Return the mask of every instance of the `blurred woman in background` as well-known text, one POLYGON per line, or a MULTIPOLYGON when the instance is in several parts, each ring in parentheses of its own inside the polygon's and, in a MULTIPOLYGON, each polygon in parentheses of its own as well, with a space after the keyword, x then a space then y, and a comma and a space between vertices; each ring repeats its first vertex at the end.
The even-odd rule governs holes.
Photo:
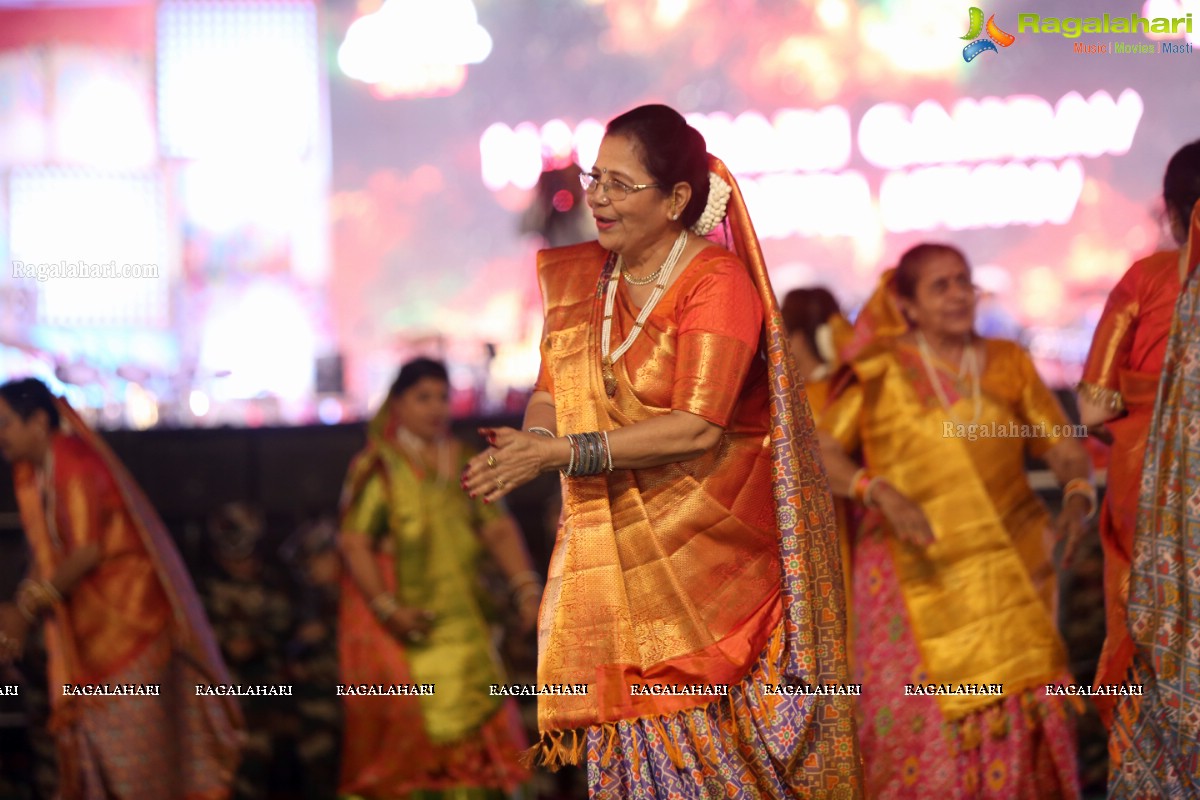
POLYGON ((31 626, 43 625, 50 672, 51 730, 56 739, 62 796, 68 800, 139 800, 152 797, 167 800, 223 800, 228 797, 239 759, 240 714, 233 698, 197 696, 196 684, 229 684, 230 680, 197 593, 167 530, 134 481, 106 445, 65 402, 34 378, 0 385, 0 455, 14 465, 14 483, 22 524, 33 555, 31 574, 21 585, 12 603, 0 607, 0 660, 18 657, 31 626), (160 695, 82 696, 59 689, 68 685, 116 688, 158 686, 160 695))
POLYGON ((792 290, 786 295, 780 309, 784 326, 787 332, 790 351, 800 376, 804 378, 808 401, 814 415, 818 417, 827 404, 831 378, 841 363, 840 350, 852 339, 853 329, 842 313, 832 293, 824 287, 809 287, 792 290))
POLYGON ((868 304, 871 322, 897 335, 878 339, 855 357, 848 380, 821 416, 822 448, 833 491, 868 508, 853 547, 854 664, 861 673, 860 732, 868 796, 875 798, 1078 798, 1074 735, 1063 697, 1047 696, 1046 683, 1070 680, 1055 617, 1056 577, 1051 557, 1055 528, 1024 473, 1026 449, 1045 459, 1066 491, 1056 533, 1073 549, 1096 502, 1084 445, 1065 436, 1067 418, 1024 351, 1013 342, 979 338, 974 332, 976 297, 967 260, 955 247, 924 243, 907 251, 868 304), (1003 694, 906 694, 906 686, 928 684, 1003 684, 1003 694))
POLYGON ((452 797, 456 800, 503 798, 529 777, 517 758, 527 741, 513 700, 491 695, 488 688, 505 680, 492 640, 478 570, 486 551, 507 575, 525 630, 533 630, 542 588, 514 520, 499 506, 469 499, 458 481, 471 453, 449 434, 449 381, 445 366, 421 357, 404 365, 370 427, 368 444, 351 465, 344 489, 340 541, 349 579, 343 586, 339 633, 342 682, 349 685, 435 684, 435 693, 411 696, 346 696, 341 791, 353 797, 388 800, 419 792, 422 798, 452 797))

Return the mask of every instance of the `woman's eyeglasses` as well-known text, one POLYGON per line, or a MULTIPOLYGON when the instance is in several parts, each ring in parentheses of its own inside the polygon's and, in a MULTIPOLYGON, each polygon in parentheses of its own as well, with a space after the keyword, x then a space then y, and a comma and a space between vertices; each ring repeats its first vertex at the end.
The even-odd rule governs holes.
POLYGON ((656 183, 630 185, 616 179, 611 179, 607 181, 601 181, 600 176, 593 173, 581 173, 579 177, 581 185, 585 192, 590 193, 599 187, 611 201, 619 201, 624 199, 630 194, 650 188, 656 188, 660 185, 656 183))

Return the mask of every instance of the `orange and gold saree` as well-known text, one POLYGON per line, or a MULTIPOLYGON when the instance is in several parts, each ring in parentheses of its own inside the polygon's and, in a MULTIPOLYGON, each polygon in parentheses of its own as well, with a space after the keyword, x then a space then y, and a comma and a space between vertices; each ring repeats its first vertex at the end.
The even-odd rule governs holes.
MULTIPOLYGON (((1081 394, 1124 414, 1106 423, 1112 437, 1105 496, 1100 516, 1100 533, 1104 556, 1104 579, 1107 631, 1096 674, 1096 685, 1115 684, 1125 681, 1134 650, 1127 623, 1128 591, 1143 461, 1172 318, 1181 287, 1180 251, 1167 251, 1154 254, 1135 263, 1112 291, 1098 324, 1079 387, 1081 394)), ((1111 725, 1115 698, 1104 696, 1093 698, 1106 727, 1111 725)))
MULTIPOLYGON (((734 253, 713 245, 698 254, 666 292, 633 345, 616 366, 618 392, 610 399, 603 386, 599 350, 604 289, 615 260, 596 243, 543 251, 538 266, 546 314, 539 388, 553 395, 559 434, 614 429, 682 409, 725 428, 718 448, 690 461, 564 480, 564 518, 552 558, 539 626, 539 684, 588 684, 588 695, 539 697, 539 762, 553 766, 587 760, 592 797, 692 795, 696 786, 715 784, 726 797, 861 796, 851 705, 847 696, 766 697, 759 687, 789 681, 826 685, 845 683, 844 601, 833 508, 802 389, 786 354, 785 335, 754 234, 732 177, 716 159, 713 167, 734 189, 730 215, 734 253), (650 694, 636 688, 648 684, 729 688, 727 696, 650 694)), ((614 311, 613 338, 623 340, 639 310, 619 292, 614 311)))
POLYGON ((1055 575, 1052 563, 1049 517, 1023 474, 1026 447, 1040 455, 1059 441, 1067 418, 1018 345, 986 339, 979 418, 966 423, 975 403, 957 382, 957 371, 939 362, 936 373, 951 407, 944 409, 916 349, 898 341, 865 349, 853 363, 853 380, 823 414, 821 425, 850 454, 861 452, 865 466, 922 507, 937 540, 924 550, 898 541, 879 512, 868 512, 857 535, 853 562, 854 660, 865 689, 860 700, 860 731, 868 796, 877 798, 1078 797, 1073 735, 1061 698, 1046 696, 1045 685, 1065 679, 1065 654, 1054 620, 1055 575), (1003 685, 1003 694, 911 694, 912 688, 931 685, 1003 685))
POLYGON ((101 440, 93 434, 65 403, 60 403, 63 430, 52 437, 50 466, 44 479, 30 463, 15 465, 14 481, 22 522, 33 553, 33 577, 47 580, 71 552, 90 543, 100 546, 101 559, 46 621, 52 732, 56 740, 64 798, 71 800, 137 800, 148 797, 185 800, 219 800, 226 798, 239 760, 237 738, 241 715, 231 698, 196 696, 196 684, 226 684, 230 681, 195 590, 167 532, 135 483, 101 440), (68 696, 63 687, 78 685, 158 687, 158 696, 68 696))

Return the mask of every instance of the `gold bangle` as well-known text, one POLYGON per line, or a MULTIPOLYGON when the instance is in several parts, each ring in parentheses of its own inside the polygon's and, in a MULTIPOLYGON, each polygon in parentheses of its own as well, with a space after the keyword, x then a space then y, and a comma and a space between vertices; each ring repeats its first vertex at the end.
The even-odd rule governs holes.
POLYGON ((1063 488, 1063 501, 1064 505, 1072 496, 1081 495, 1088 499, 1089 509, 1084 521, 1090 521, 1095 517, 1098 510, 1098 496, 1096 488, 1090 481, 1084 478, 1074 478, 1067 481, 1063 488))
POLYGON ((1082 380, 1076 387, 1077 393, 1100 406, 1114 412, 1120 412, 1126 410, 1123 397, 1120 391, 1099 386, 1082 380))
POLYGON ((860 499, 856 495, 856 490, 860 480, 868 471, 864 468, 860 468, 854 472, 849 481, 847 491, 847 496, 851 499, 856 500, 860 499))

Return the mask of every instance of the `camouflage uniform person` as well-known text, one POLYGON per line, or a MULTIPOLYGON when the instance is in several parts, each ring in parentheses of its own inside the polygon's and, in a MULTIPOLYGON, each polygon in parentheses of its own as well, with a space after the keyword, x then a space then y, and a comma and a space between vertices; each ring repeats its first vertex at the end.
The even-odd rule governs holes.
POLYGON ((295 622, 288 650, 288 670, 293 684, 300 731, 295 744, 299 764, 301 797, 305 800, 325 800, 337 796, 341 735, 341 705, 336 694, 339 672, 336 626, 341 572, 341 557, 336 548, 336 520, 326 518, 303 524, 282 548, 283 561, 291 567, 295 605, 295 622))
MULTIPOLYGON (((226 505, 209 522, 209 540, 217 568, 198 584, 211 622, 235 686, 284 685, 290 683, 285 670, 284 654, 292 623, 291 601, 278 569, 274 569, 259 556, 265 528, 261 513, 241 504, 226 505)), ((233 794, 239 800, 266 800, 276 775, 281 774, 281 742, 295 727, 295 696, 251 696, 239 698, 247 727, 247 739, 233 794)))

